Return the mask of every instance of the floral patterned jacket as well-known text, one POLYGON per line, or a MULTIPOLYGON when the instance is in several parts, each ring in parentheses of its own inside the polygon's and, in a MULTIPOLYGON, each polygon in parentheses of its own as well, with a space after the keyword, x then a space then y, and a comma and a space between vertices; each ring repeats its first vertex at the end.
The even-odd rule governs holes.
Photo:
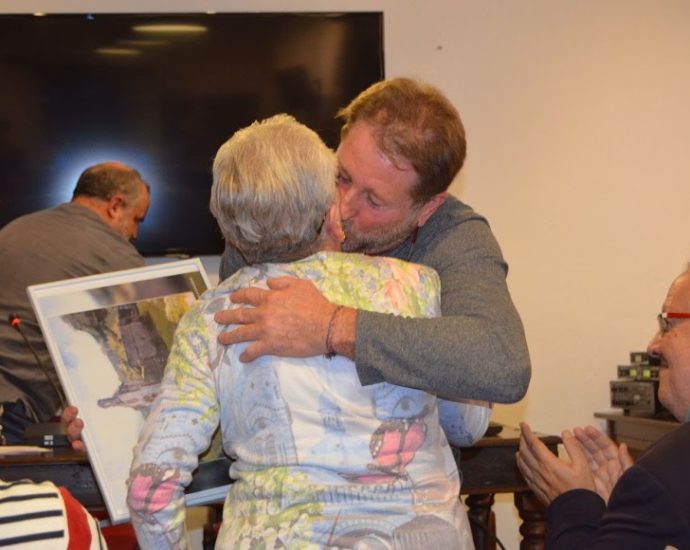
POLYGON ((225 452, 235 460, 229 475, 235 480, 226 498, 217 548, 344 548, 358 546, 405 549, 473 547, 467 519, 459 499, 460 479, 448 442, 470 444, 485 432, 491 409, 474 404, 444 402, 425 392, 384 383, 361 387, 353 362, 343 357, 282 358, 268 355, 245 365, 238 359, 245 345, 221 346, 216 337, 222 327, 212 320, 216 311, 233 307, 227 296, 239 287, 264 286, 267 278, 287 275, 311 280, 331 302, 361 309, 416 317, 440 315, 438 277, 432 269, 394 259, 324 251, 296 262, 245 267, 202 297, 179 323, 159 395, 147 420, 134 453, 128 497, 133 523, 142 548, 187 548, 183 491, 219 423, 225 452))

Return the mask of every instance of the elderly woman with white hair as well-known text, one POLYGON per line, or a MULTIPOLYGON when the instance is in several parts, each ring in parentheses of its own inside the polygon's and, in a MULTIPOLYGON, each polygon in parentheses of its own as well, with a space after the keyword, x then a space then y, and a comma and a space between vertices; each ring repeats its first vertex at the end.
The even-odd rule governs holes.
MULTIPOLYGON (((278 115, 238 131, 219 150, 214 162, 211 208, 227 241, 237 248, 249 264, 202 297, 179 323, 160 393, 141 433, 132 464, 128 500, 139 543, 144 548, 186 548, 183 490, 219 423, 225 452, 234 459, 229 476, 234 480, 225 502, 216 548, 454 548, 473 547, 467 519, 459 499, 460 479, 448 442, 468 444, 483 434, 489 419, 489 406, 445 402, 425 392, 384 383, 361 387, 352 361, 337 355, 295 358, 266 356, 246 364, 239 359, 246 344, 225 347, 218 343, 214 312, 234 306, 228 296, 239 287, 266 286, 266 279, 284 276, 310 279, 333 303, 381 312, 415 316, 440 316, 439 280, 433 269, 392 259, 337 252, 340 230, 335 207, 336 158, 315 133, 286 115, 278 115)), ((328 350, 330 334, 322 334, 328 350)))

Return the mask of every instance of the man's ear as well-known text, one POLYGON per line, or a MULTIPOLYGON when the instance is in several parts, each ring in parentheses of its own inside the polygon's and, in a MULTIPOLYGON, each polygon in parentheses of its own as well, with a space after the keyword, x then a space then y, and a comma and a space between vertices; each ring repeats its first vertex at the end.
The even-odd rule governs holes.
POLYGON ((447 192, 442 192, 431 197, 421 208, 417 216, 417 223, 418 227, 423 226, 428 220, 444 202, 448 196, 447 192))
POLYGON ((118 194, 114 194, 107 202, 106 207, 106 212, 109 218, 112 219, 118 218, 121 210, 126 206, 125 201, 123 196, 118 194))

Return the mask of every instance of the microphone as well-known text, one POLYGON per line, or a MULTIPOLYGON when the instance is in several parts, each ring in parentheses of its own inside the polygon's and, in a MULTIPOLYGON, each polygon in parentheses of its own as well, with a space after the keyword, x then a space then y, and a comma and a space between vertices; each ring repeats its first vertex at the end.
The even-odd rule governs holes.
POLYGON ((40 359, 34 348, 29 341, 22 327, 22 319, 16 314, 10 314, 8 317, 9 324, 16 330, 17 330, 32 353, 37 363, 52 386, 59 399, 63 411, 67 406, 67 402, 61 389, 56 383, 46 367, 40 359))

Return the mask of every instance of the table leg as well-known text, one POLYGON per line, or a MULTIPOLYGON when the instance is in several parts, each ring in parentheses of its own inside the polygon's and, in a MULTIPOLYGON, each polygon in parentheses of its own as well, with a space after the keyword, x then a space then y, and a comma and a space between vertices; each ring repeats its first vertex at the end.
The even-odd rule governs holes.
POLYGON ((468 514, 472 535, 476 550, 496 550, 495 537, 495 518, 492 510, 492 506, 494 502, 494 494, 478 494, 468 496, 465 501, 468 508, 468 514))
POLYGON ((520 545, 520 550, 543 550, 545 541, 545 507, 536 497, 531 491, 523 491, 514 493, 514 501, 519 513, 522 523, 519 530, 523 538, 520 545))

